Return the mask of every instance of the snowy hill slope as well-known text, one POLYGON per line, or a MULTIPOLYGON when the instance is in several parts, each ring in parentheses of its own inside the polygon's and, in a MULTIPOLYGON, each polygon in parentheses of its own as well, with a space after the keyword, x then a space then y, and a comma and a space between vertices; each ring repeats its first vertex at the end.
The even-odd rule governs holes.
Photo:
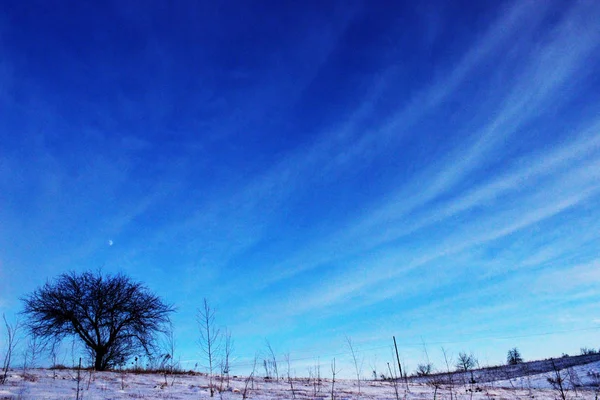
MULTIPOLYGON (((243 399, 246 390, 246 398, 262 400, 281 399, 332 399, 332 385, 334 399, 368 399, 397 400, 428 399, 481 400, 504 399, 562 399, 559 391, 547 380, 556 376, 554 371, 548 370, 551 360, 543 360, 516 366, 489 368, 472 372, 475 382, 469 381, 470 374, 440 374, 426 378, 415 379, 407 384, 402 382, 363 380, 359 390, 356 380, 336 380, 333 385, 330 378, 318 381, 295 377, 292 382, 282 379, 275 381, 257 377, 251 379, 242 377, 230 379, 229 385, 216 378, 215 385, 223 391, 215 394, 217 399, 243 399), (488 381, 475 381, 480 377, 485 377, 488 381), (494 375, 497 379, 491 380, 494 375)), ((67 399, 95 400, 106 399, 122 400, 131 399, 210 399, 209 380, 205 374, 186 374, 167 376, 160 374, 81 371, 78 378, 77 370, 68 370, 31 369, 26 371, 16 369, 10 371, 8 382, 0 387, 0 399, 22 400, 67 399)), ((571 357, 554 360, 564 380, 565 399, 597 400, 600 393, 600 357, 571 357)))

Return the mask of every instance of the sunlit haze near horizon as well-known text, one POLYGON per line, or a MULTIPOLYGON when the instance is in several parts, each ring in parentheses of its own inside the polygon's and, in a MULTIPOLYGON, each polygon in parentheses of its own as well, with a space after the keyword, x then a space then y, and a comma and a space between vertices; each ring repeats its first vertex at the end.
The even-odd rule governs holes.
POLYGON ((579 347, 600 345, 600 1, 265 1, 5 1, 0 2, 0 311, 11 321, 19 318, 22 297, 66 271, 122 273, 143 284, 178 310, 172 317, 178 358, 184 367, 203 369, 196 314, 204 298, 215 308, 217 325, 230 331, 235 342, 231 374, 246 374, 256 353, 265 354, 267 341, 282 360, 288 352, 297 376, 305 376, 316 361, 326 366, 336 356, 344 376, 352 373, 346 337, 351 339, 364 362, 364 375, 386 368, 394 335, 409 373, 428 356, 436 369, 444 369, 441 347, 455 357, 461 351, 473 353, 483 365, 505 363, 507 350, 517 346, 526 360, 579 353, 579 347))

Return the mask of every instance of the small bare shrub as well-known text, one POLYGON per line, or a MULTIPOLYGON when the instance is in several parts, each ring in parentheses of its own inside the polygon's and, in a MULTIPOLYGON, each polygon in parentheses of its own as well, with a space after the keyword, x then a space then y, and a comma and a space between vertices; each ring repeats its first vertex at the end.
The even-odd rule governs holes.
POLYGON ((580 350, 580 354, 583 355, 591 355, 596 354, 599 352, 593 348, 582 347, 580 350))
POLYGON ((566 377, 556 365, 553 359, 551 363, 553 370, 550 376, 547 377, 547 380, 559 394, 562 400, 566 400, 567 388, 565 384, 566 377))
POLYGON ((251 374, 246 378, 243 392, 242 393, 242 399, 245 400, 247 397, 249 386, 249 385, 252 381, 252 388, 254 388, 254 383, 253 385, 254 380, 254 376, 255 374, 258 355, 255 355, 251 374))
POLYGON ((352 357, 353 362, 355 369, 356 379, 357 377, 358 392, 357 399, 361 394, 361 377, 364 360, 359 361, 353 344, 350 337, 346 336, 346 339, 349 350, 352 357))
POLYGON ((420 377, 429 376, 433 371, 433 366, 430 362, 425 364, 418 364, 416 371, 416 375, 420 377))
POLYGON ((4 313, 2 317, 4 322, 6 335, 7 336, 6 343, 6 349, 4 353, 4 359, 2 365, 2 371, 0 377, 0 384, 5 384, 8 377, 8 371, 9 371, 13 355, 16 347, 19 340, 18 336, 18 332, 20 328, 20 324, 18 320, 14 323, 10 324, 7 319, 4 313))

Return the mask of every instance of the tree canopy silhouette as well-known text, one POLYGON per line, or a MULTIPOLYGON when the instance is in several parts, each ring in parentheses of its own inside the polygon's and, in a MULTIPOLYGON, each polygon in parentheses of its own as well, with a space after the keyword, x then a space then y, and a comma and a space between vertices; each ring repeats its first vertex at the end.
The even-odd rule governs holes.
POLYGON ((515 365, 523 362, 523 359, 519 350, 515 347, 515 348, 509 350, 507 354, 507 364, 510 365, 515 365))
POLYGON ((166 331, 170 313, 174 311, 173 307, 162 302, 160 298, 153 294, 141 283, 133 282, 126 276, 121 274, 104 276, 99 272, 89 272, 79 273, 71 272, 60 275, 54 282, 49 282, 22 299, 25 304, 23 313, 27 316, 27 326, 32 334, 45 340, 60 340, 67 336, 74 336, 82 341, 94 361, 94 369, 105 370, 121 363, 142 351, 148 355, 152 354, 157 334, 166 331))

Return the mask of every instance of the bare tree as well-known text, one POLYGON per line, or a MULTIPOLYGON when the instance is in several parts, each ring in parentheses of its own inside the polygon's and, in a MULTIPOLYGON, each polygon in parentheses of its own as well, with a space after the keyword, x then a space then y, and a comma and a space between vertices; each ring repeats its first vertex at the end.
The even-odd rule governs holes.
POLYGON ((392 382, 394 389, 396 400, 399 400, 398 379, 395 366, 393 372, 389 362, 387 364, 389 373, 390 375, 390 379, 392 382))
POLYGON ((353 345, 352 341, 350 337, 346 336, 346 341, 353 360, 354 367, 357 380, 358 389, 358 393, 357 398, 361 395, 361 377, 363 364, 363 360, 359 361, 353 345))
POLYGON ((59 340, 53 340, 50 344, 49 349, 49 353, 51 360, 51 365, 53 372, 53 379, 57 379, 56 369, 58 366, 58 353, 60 349, 61 344, 59 340))
POLYGON ((140 350, 150 356, 155 349, 156 333, 165 331, 165 326, 169 320, 169 314, 174 311, 173 307, 164 303, 140 283, 134 282, 122 274, 104 276, 99 272, 86 272, 79 274, 72 272, 61 275, 52 283, 48 282, 23 299, 25 305, 23 313, 28 317, 27 325, 30 333, 44 340, 59 340, 67 336, 75 337, 83 343, 93 359, 95 370, 104 370, 116 365, 119 360, 129 358, 140 350))
POLYGON ((583 355, 590 355, 597 354, 600 350, 595 350, 594 348, 582 347, 580 350, 580 354, 583 355))
POLYGON ((519 364, 523 362, 523 359, 519 351, 515 346, 514 348, 509 350, 507 354, 507 364, 510 365, 515 365, 519 364))
POLYGON ((213 376, 214 370, 214 366, 219 349, 221 337, 219 329, 215 327, 215 311, 209 305, 205 297, 203 301, 203 307, 199 309, 197 318, 200 328, 200 345, 208 364, 210 392, 210 397, 214 396, 213 376))
POLYGON ((242 399, 245 400, 247 397, 249 383, 252 382, 252 389, 254 385, 253 386, 255 372, 256 370, 256 366, 258 358, 258 354, 255 354, 252 371, 246 379, 244 389, 242 393, 242 399))
POLYGON ((167 384, 167 374, 171 374, 171 386, 173 386, 175 381, 175 375, 176 369, 179 369, 179 362, 175 360, 175 355, 176 341, 175 337, 174 328, 171 322, 169 324, 169 328, 165 335, 164 349, 166 350, 163 356, 162 365, 161 370, 162 368, 165 375, 165 384, 167 384))
POLYGON ((27 340, 23 354, 23 369, 26 370, 29 368, 35 368, 37 359, 42 351, 44 347, 37 336, 31 335, 27 340))
POLYGON ((13 355, 18 342, 19 341, 18 334, 21 326, 18 320, 12 324, 8 322, 4 313, 2 316, 5 327, 6 337, 7 335, 6 344, 6 349, 4 353, 4 359, 2 365, 2 375, 0 375, 0 384, 5 384, 8 377, 8 371, 9 371, 13 355))
POLYGON ((460 352, 459 355, 456 365, 457 370, 466 372, 472 369, 477 365, 477 361, 473 354, 468 354, 464 352, 460 352))
POLYGON ((428 363, 424 364, 418 364, 416 371, 416 375, 420 377, 428 376, 432 373, 433 369, 433 367, 431 363, 428 363))
POLYGON ((292 394, 292 398, 294 399, 296 398, 295 394, 295 390, 293 385, 293 381, 291 375, 290 356, 288 352, 285 356, 285 360, 287 364, 287 376, 288 382, 290 385, 291 390, 292 394))
POLYGON ((416 372, 417 376, 429 376, 433 371, 433 365, 431 362, 429 357, 427 348, 424 340, 421 338, 424 354, 426 359, 426 363, 422 364, 418 364, 416 372))
POLYGON ((444 381, 442 377, 438 375, 439 376, 431 376, 427 379, 426 384, 434 388, 433 400, 436 400, 437 394, 437 393, 440 389, 444 383, 444 381))
POLYGON ((225 329, 223 336, 224 344, 223 359, 221 369, 221 373, 226 377, 227 381, 227 387, 229 387, 230 379, 231 368, 230 361, 234 346, 234 343, 231 337, 231 333, 229 330, 225 329))
POLYGON ((270 379, 272 378, 271 369, 271 362, 265 359, 263 359, 263 365, 265 372, 265 379, 270 379))
POLYGON ((309 386, 312 380, 313 393, 313 397, 316 397, 318 392, 320 392, 321 388, 320 361, 318 357, 314 366, 315 367, 308 367, 309 377, 308 382, 309 386))
POLYGON ((317 363, 315 367, 316 371, 317 389, 317 390, 320 394, 321 388, 321 382, 322 384, 321 375, 321 371, 320 358, 318 358, 317 361, 317 363))
POLYGON ((275 375, 276 380, 279 380, 278 370, 277 366, 277 362, 276 358, 275 353, 269 341, 267 340, 266 339, 266 344, 268 352, 268 354, 270 358, 269 362, 272 369, 275 375))
POLYGON ((553 359, 551 359, 552 371, 553 369, 551 376, 547 377, 547 380, 559 394, 562 400, 566 400, 567 396, 567 387, 565 386, 565 382, 566 378, 561 371, 556 365, 553 359))
POLYGON ((452 361, 453 360, 449 359, 446 351, 442 346, 442 351, 447 371, 448 377, 448 386, 450 394, 450 400, 454 399, 453 398, 453 390, 454 382, 453 375, 450 369, 450 365, 452 361))
POLYGON ((370 363, 371 372, 374 380, 376 381, 378 379, 377 364, 377 357, 375 356, 372 362, 373 363, 370 363))
POLYGON ((331 365, 332 377, 331 397, 331 400, 335 400, 334 392, 335 380, 337 373, 339 373, 339 370, 336 369, 336 361, 334 357, 331 365))

